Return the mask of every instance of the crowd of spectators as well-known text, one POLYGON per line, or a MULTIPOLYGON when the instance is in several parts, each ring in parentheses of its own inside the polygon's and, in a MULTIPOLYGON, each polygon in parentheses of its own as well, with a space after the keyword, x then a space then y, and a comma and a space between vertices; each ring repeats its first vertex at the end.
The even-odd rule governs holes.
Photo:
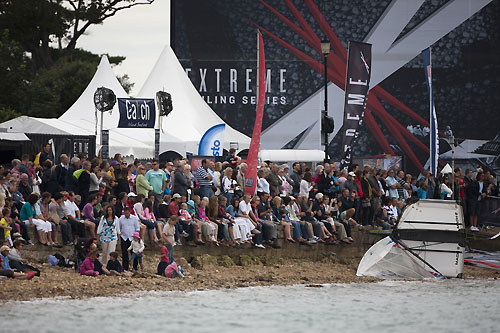
POLYGON ((3 271, 11 269, 21 274, 23 262, 16 254, 16 244, 32 245, 28 229, 31 224, 36 229, 37 241, 46 246, 59 247, 75 244, 78 238, 90 237, 87 249, 95 255, 92 244, 99 245, 101 252, 99 259, 89 257, 82 274, 93 275, 97 272, 115 274, 116 269, 106 269, 109 261, 116 268, 117 254, 115 250, 119 244, 122 259, 121 272, 142 267, 142 253, 148 240, 162 245, 162 267, 173 264, 174 246, 239 246, 246 242, 257 248, 278 247, 278 229, 282 229, 284 241, 312 246, 318 243, 349 245, 353 241, 352 228, 374 227, 387 230, 393 228, 406 202, 417 199, 459 200, 463 205, 471 231, 478 231, 477 217, 483 199, 488 195, 496 195, 498 190, 490 173, 482 170, 455 170, 455 186, 451 185, 451 175, 432 175, 427 171, 417 177, 397 168, 386 170, 356 165, 341 170, 336 163, 324 163, 312 169, 303 163, 281 164, 265 161, 258 166, 256 192, 252 195, 243 193, 248 166, 237 157, 233 148, 223 163, 204 158, 197 170, 192 170, 187 159, 180 159, 160 164, 158 160, 126 162, 118 153, 110 161, 97 158, 89 160, 82 155, 70 158, 62 153, 54 164, 49 155, 50 145, 45 145, 33 161, 26 155, 12 161, 11 169, 0 166, 0 237, 3 241, 2 253, 3 271), (95 269, 91 261, 100 267, 100 271, 95 269))

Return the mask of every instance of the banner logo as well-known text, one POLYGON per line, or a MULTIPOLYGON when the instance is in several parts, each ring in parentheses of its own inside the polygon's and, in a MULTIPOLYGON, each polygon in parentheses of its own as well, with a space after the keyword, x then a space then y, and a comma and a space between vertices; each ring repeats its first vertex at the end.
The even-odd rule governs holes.
POLYGON ((217 124, 207 130, 203 136, 200 141, 198 153, 199 156, 223 156, 223 149, 225 129, 225 124, 217 124))
POLYGON ((118 98, 118 105, 120 116, 118 128, 155 128, 156 112, 154 99, 140 99, 118 98))

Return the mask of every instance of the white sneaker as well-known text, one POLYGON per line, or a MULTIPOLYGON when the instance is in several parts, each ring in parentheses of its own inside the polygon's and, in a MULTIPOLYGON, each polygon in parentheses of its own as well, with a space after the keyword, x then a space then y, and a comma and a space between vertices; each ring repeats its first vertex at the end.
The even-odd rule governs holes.
POLYGON ((315 244, 318 242, 313 238, 311 238, 307 241, 311 244, 315 244))
POLYGON ((478 232, 479 230, 477 227, 473 226, 471 226, 470 229, 471 231, 475 231, 478 232))
POLYGON ((265 249, 265 247, 261 244, 255 244, 254 246, 258 248, 265 249))

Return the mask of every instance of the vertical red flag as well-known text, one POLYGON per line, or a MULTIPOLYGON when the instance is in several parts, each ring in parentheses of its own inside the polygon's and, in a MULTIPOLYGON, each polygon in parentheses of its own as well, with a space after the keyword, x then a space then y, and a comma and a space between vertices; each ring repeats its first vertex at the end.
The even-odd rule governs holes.
POLYGON ((265 62, 264 47, 261 33, 258 29, 257 36, 257 71, 258 75, 257 86, 257 101, 256 116, 247 160, 248 168, 245 175, 245 193, 252 195, 254 195, 257 182, 257 173, 258 155, 260 148, 260 141, 262 124, 265 99, 265 89, 266 75, 265 62))

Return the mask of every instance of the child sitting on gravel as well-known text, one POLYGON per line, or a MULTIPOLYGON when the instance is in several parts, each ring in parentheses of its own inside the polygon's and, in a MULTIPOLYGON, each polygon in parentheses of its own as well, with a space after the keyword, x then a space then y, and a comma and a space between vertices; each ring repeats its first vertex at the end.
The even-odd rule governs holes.
POLYGON ((81 275, 92 276, 98 276, 99 272, 95 271, 94 268, 94 261, 96 258, 96 252, 97 246, 93 243, 90 248, 90 250, 87 256, 83 262, 80 266, 80 273, 81 275))
POLYGON ((185 266, 187 262, 184 258, 179 258, 178 263, 174 261, 168 265, 165 269, 164 274, 165 277, 173 278, 177 277, 184 278, 184 271, 181 266, 185 266))
POLYGON ((123 275, 123 270, 122 266, 119 261, 117 252, 111 252, 110 255, 110 259, 107 264, 106 267, 108 271, 109 269, 110 275, 114 275, 121 276, 123 275))
POLYGON ((139 232, 134 232, 133 235, 133 241, 132 241, 130 246, 127 251, 132 251, 132 255, 131 257, 133 261, 133 267, 134 271, 137 271, 137 267, 139 263, 142 272, 144 270, 142 260, 143 252, 145 247, 143 241, 140 237, 140 236, 139 232))

